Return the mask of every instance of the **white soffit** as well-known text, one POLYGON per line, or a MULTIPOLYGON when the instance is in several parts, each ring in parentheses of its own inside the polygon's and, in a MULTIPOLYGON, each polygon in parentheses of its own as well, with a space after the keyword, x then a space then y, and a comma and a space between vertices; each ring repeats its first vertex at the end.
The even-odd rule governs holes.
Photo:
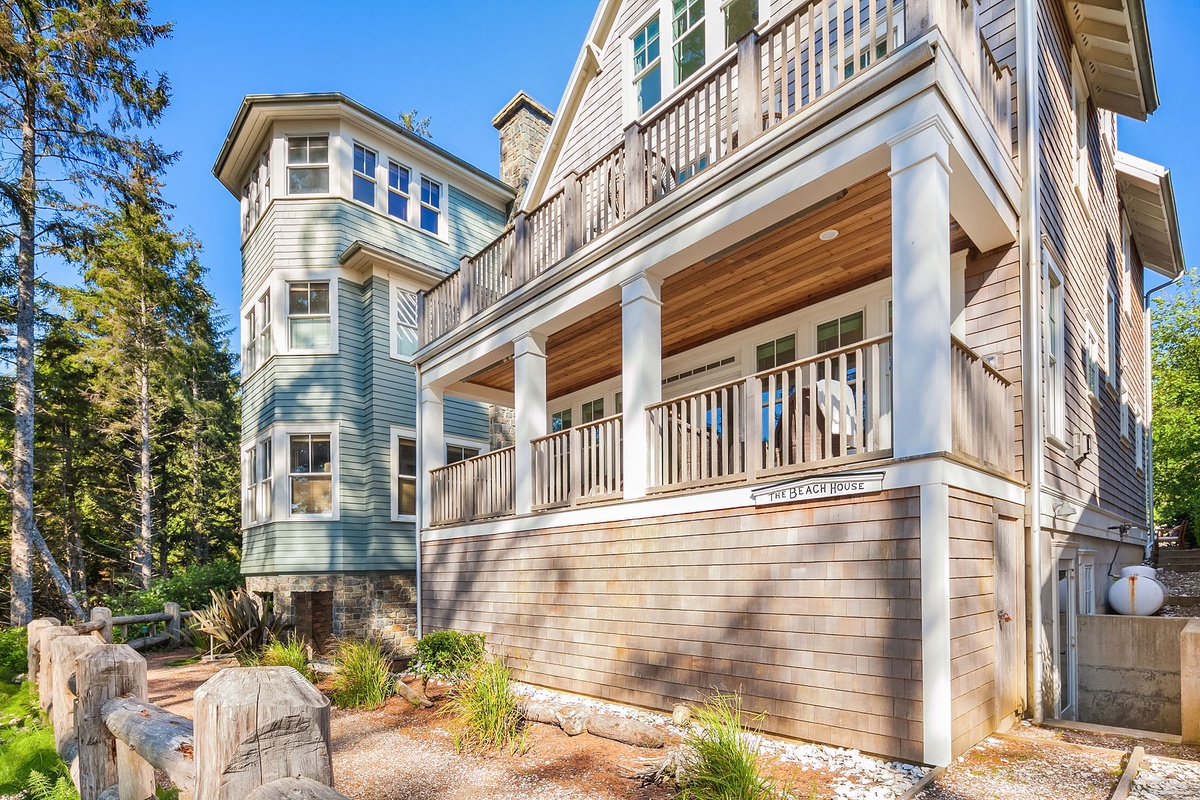
POLYGON ((1115 167, 1120 194, 1132 234, 1144 267, 1171 279, 1178 277, 1185 267, 1170 171, 1158 165, 1118 151, 1115 158, 1115 167))
POLYGON ((1097 106, 1139 120, 1145 120, 1159 105, 1144 4, 1144 0, 1065 0, 1065 8, 1093 100, 1097 106))

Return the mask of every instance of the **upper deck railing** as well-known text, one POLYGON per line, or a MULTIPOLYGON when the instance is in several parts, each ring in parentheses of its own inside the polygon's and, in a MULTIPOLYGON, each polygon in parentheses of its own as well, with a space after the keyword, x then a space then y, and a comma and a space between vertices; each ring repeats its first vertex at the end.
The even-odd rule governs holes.
POLYGON ((639 210, 684 187, 695 176, 847 84, 934 26, 938 27, 1002 143, 1011 142, 1011 72, 997 64, 977 25, 974 0, 810 0, 760 34, 753 30, 737 42, 737 49, 691 78, 686 89, 645 120, 626 127, 624 141, 581 173, 568 172, 559 188, 534 210, 518 213, 503 233, 472 258, 464 257, 460 268, 420 297, 419 345, 425 346, 615 228, 639 210))

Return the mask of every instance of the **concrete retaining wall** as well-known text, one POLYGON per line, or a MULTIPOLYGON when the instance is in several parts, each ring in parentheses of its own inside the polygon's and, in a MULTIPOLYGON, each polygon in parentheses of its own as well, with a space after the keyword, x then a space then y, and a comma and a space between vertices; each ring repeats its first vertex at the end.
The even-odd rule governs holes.
POLYGON ((1079 650, 1078 657, 1079 721, 1173 734, 1181 733, 1181 661, 1180 636, 1190 619, 1176 618, 1082 615, 1078 618, 1079 650))

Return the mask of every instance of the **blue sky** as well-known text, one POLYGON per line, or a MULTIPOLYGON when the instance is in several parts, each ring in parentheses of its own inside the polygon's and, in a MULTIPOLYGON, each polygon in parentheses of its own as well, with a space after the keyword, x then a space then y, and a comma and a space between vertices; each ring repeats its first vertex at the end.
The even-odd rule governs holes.
MULTIPOLYGON (((213 177, 210 170, 243 94, 338 90, 388 116, 415 108, 431 118, 434 142, 493 174, 497 171, 498 139, 490 118, 521 88, 553 109, 558 102, 595 9, 595 0, 527 0, 519 3, 464 0, 445 5, 427 2, 342 0, 338 2, 243 0, 161 0, 154 5, 156 19, 175 22, 174 37, 158 45, 141 60, 146 68, 169 74, 174 100, 153 136, 165 147, 182 154, 166 176, 166 196, 176 206, 175 227, 189 227, 203 244, 210 285, 233 325, 239 301, 240 247, 237 202, 213 177)), ((1121 150, 1171 167, 1186 246, 1200 224, 1200 111, 1194 101, 1194 32, 1200 29, 1200 4, 1191 0, 1146 0, 1162 106, 1147 124, 1121 119, 1119 133, 1121 150)), ((70 275, 50 276, 68 282, 70 275)))

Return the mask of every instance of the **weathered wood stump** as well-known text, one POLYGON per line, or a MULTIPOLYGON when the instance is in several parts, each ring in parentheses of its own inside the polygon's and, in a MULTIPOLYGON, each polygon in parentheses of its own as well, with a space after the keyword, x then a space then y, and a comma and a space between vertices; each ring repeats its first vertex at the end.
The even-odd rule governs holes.
POLYGON ((587 718, 587 729, 590 734, 644 748, 660 748, 664 746, 665 738, 661 731, 643 722, 626 718, 602 714, 593 714, 587 718))
POLYGON ((70 626, 53 626, 42 628, 39 633, 39 664, 36 678, 39 694, 39 703, 42 710, 49 711, 53 701, 53 685, 52 654, 50 650, 50 643, 57 638, 76 635, 74 628, 70 626))
MULTIPOLYGON (((75 722, 76 696, 72 688, 78 658, 90 650, 102 646, 97 639, 89 635, 56 636, 50 642, 52 681, 52 696, 50 712, 56 750, 63 756, 68 741, 75 741, 75 722)), ((64 754, 64 760, 69 760, 64 754)))
MULTIPOLYGON (((143 697, 147 694, 147 673, 145 659, 125 645, 103 645, 92 649, 79 657, 76 678, 78 705, 75 722, 79 764, 79 791, 81 800, 97 800, 106 788, 117 783, 117 751, 123 744, 115 740, 105 723, 104 703, 124 695, 143 697)), ((153 790, 153 770, 145 769, 149 787, 153 790)))
POLYGON ((111 609, 101 606, 96 606, 91 609, 90 616, 91 621, 102 623, 103 627, 100 632, 102 637, 107 644, 112 644, 113 635, 112 626, 112 621, 113 615, 111 609))
POLYGON ((329 701, 295 670, 284 666, 224 670, 207 681, 195 694, 195 739, 198 744, 196 800, 243 800, 261 785, 286 777, 310 778, 327 786, 332 783, 332 766, 329 745, 329 701))
POLYGON ((40 618, 30 622, 26 628, 27 642, 27 663, 26 680, 36 683, 39 679, 40 655, 40 633, 49 628, 61 626, 61 621, 54 618, 40 618))
POLYGON ((345 796, 330 787, 306 778, 283 778, 254 790, 244 800, 347 800, 345 796))

